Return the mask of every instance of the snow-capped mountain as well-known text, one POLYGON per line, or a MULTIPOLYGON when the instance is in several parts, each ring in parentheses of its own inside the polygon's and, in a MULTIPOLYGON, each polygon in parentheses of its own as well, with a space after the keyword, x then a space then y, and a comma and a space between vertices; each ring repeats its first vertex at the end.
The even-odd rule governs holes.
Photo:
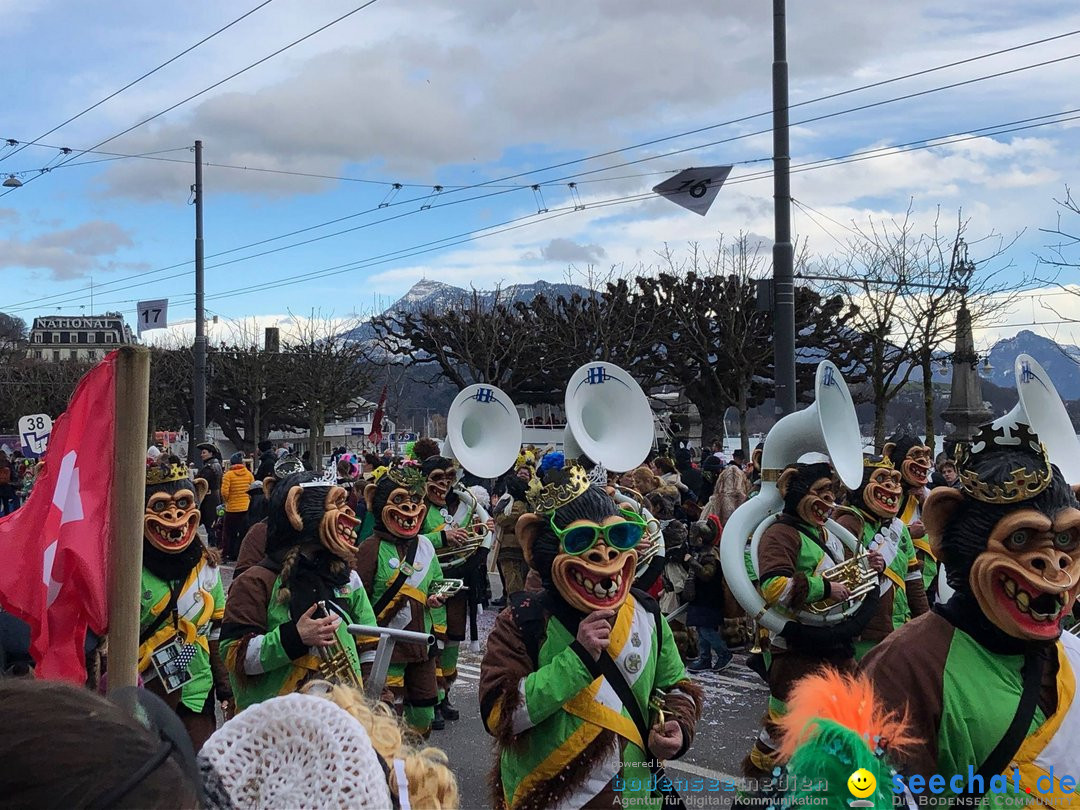
POLYGON ((1036 334, 1028 330, 1023 330, 1013 337, 998 341, 991 349, 989 357, 993 369, 989 379, 997 385, 1010 388, 1015 387, 1014 366, 1015 358, 1022 353, 1030 355, 1045 369, 1063 399, 1070 400, 1080 398, 1080 348, 1072 345, 1058 344, 1048 338, 1036 334))
MULTIPOLYGON (((398 300, 385 309, 384 313, 401 312, 417 312, 425 310, 444 311, 472 297, 473 291, 429 279, 423 279, 415 284, 398 300)), ((554 283, 541 280, 528 284, 505 285, 499 291, 500 300, 507 303, 530 302, 540 295, 553 299, 563 296, 568 298, 575 293, 587 294, 588 290, 582 286, 566 283, 554 283)), ((366 323, 346 335, 351 340, 369 340, 375 337, 372 327, 366 323)), ((482 302, 489 303, 496 294, 495 290, 476 291, 482 302)))

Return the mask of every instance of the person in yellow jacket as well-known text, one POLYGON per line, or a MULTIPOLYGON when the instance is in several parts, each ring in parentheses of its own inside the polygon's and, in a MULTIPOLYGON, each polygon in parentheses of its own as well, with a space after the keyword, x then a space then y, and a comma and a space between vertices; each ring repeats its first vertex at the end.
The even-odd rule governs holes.
POLYGON ((221 487, 221 497, 225 507, 223 549, 226 561, 235 561, 238 555, 240 545, 247 528, 247 511, 250 504, 248 489, 254 478, 253 474, 243 462, 243 453, 237 452, 230 457, 230 467, 223 475, 221 487))

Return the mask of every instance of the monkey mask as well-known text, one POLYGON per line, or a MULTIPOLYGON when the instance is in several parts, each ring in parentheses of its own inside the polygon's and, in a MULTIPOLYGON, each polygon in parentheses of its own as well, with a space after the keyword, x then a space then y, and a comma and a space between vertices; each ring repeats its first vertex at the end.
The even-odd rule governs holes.
POLYGON ((645 521, 636 513, 618 509, 610 495, 598 486, 591 485, 583 468, 573 463, 562 468, 545 471, 546 486, 534 478, 530 485, 528 499, 533 511, 519 517, 516 529, 529 565, 538 572, 546 589, 574 609, 585 614, 602 609, 618 610, 628 595, 635 576, 638 556, 636 548, 645 533, 645 521))
POLYGON ((271 494, 267 531, 267 551, 270 556, 281 550, 308 543, 318 543, 335 557, 349 561, 357 549, 353 542, 359 522, 353 511, 347 504, 347 492, 331 478, 311 472, 290 474, 276 484, 271 494))
POLYGON ((165 580, 172 580, 185 576, 204 554, 202 542, 194 543, 200 520, 199 504, 208 490, 207 482, 202 479, 192 480, 187 467, 175 457, 161 456, 161 463, 148 468, 146 475, 146 496, 144 516, 144 563, 151 572, 165 580))
POLYGON ((420 532, 427 509, 424 499, 426 480, 418 467, 408 465, 391 469, 375 484, 369 484, 365 490, 365 500, 369 511, 374 516, 374 532, 392 535, 396 538, 411 540, 420 532))
POLYGON ((836 498, 836 487, 831 466, 825 463, 796 463, 785 468, 777 481, 777 488, 784 501, 784 513, 805 524, 816 527, 822 527, 830 517, 835 506, 836 498))
POLYGON ((974 602, 987 620, 1008 636, 1028 642, 1052 641, 1060 635, 1060 620, 1072 608, 1080 589, 1080 503, 1048 456, 1037 435, 1024 423, 998 426, 987 425, 958 453, 957 464, 961 488, 940 487, 930 491, 922 515, 936 555, 945 562, 949 584, 957 593, 945 608, 974 602))
POLYGON ((421 471, 426 480, 425 491, 425 496, 428 501, 436 506, 441 508, 447 506, 447 500, 453 486, 457 479, 457 474, 451 459, 436 455, 426 458, 421 466, 421 471))
POLYGON ((900 472, 904 489, 920 489, 926 486, 933 468, 932 451, 916 437, 906 433, 895 435, 883 448, 883 456, 889 459, 900 472))
POLYGON ((886 457, 864 457, 862 483, 859 489, 850 493, 849 499, 852 505, 880 520, 890 520, 898 514, 903 491, 901 481, 901 473, 894 468, 892 462, 886 457))

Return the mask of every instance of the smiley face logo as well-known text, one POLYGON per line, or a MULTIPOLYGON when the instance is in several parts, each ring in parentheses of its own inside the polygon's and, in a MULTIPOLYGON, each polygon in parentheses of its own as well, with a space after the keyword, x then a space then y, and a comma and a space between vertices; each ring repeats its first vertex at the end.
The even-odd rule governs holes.
POLYGON ((849 791, 853 796, 860 799, 864 799, 872 795, 875 791, 877 786, 875 776, 867 769, 862 768, 852 773, 849 778, 847 784, 849 791))

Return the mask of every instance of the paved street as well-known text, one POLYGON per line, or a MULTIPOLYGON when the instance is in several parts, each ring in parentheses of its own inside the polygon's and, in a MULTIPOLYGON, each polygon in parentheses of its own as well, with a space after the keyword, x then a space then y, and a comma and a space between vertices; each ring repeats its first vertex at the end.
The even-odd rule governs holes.
MULTIPOLYGON (((704 714, 699 724, 694 744, 683 759, 669 763, 670 776, 695 776, 723 779, 739 772, 739 764, 757 733, 759 720, 766 708, 767 689, 758 676, 745 667, 745 653, 736 653, 735 663, 722 673, 700 673, 692 677, 704 687, 706 699, 704 714)), ((446 749, 461 789, 463 810, 479 810, 490 807, 488 777, 493 759, 491 738, 484 731, 479 715, 477 688, 483 652, 468 651, 466 641, 459 660, 459 678, 451 697, 461 712, 461 719, 454 723, 448 723, 445 731, 433 732, 430 742, 446 749)), ((494 622, 495 611, 487 611, 481 615, 480 627, 481 641, 494 622)))

